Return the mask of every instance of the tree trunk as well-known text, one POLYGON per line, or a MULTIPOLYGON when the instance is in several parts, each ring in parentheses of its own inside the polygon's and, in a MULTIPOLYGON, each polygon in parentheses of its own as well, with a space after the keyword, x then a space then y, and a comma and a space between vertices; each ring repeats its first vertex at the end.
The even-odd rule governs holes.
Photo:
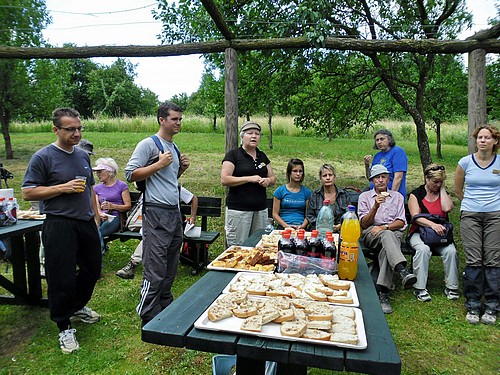
POLYGON ((269 136, 269 148, 272 149, 273 149, 273 135, 272 122, 272 118, 273 114, 271 106, 269 106, 268 109, 268 118, 269 136))
POLYGON ((232 48, 227 48, 225 52, 225 115, 226 123, 225 127, 226 131, 226 139, 225 148, 226 152, 237 147, 238 143, 238 58, 237 51, 232 48))
POLYGON ((216 131, 217 127, 217 115, 218 114, 214 113, 213 118, 213 130, 216 131))
POLYGON ((2 115, 0 120, 1 122, 2 133, 5 143, 5 147, 6 159, 13 159, 14 157, 14 153, 12 147, 10 135, 9 131, 10 121, 10 112, 6 109, 4 109, 4 111, 2 115))
POLYGON ((468 148, 469 154, 474 153, 476 144, 472 134, 476 127, 486 124, 487 115, 486 106, 486 73, 485 50, 475 50, 470 53, 468 57, 468 70, 469 74, 468 85, 468 148))
POLYGON ((441 134, 441 120, 437 117, 433 119, 436 125, 436 157, 441 160, 442 159, 443 159, 442 155, 442 151, 441 134))

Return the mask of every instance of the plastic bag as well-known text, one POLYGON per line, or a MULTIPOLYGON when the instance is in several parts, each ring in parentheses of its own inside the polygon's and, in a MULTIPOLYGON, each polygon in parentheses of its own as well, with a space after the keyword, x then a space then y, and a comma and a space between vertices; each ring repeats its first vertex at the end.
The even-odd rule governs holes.
POLYGON ((303 275, 312 274, 332 274, 337 272, 337 263, 335 259, 331 258, 318 258, 310 257, 288 253, 279 250, 277 259, 278 261, 278 265, 277 272, 289 274, 290 273, 299 273, 303 275))

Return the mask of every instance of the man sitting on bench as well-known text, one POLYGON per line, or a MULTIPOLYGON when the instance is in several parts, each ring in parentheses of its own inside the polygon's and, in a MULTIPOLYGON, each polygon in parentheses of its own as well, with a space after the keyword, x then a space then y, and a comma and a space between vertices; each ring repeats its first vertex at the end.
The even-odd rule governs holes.
MULTIPOLYGON (((143 251, 142 244, 142 240, 141 240, 128 262, 125 266, 116 272, 116 275, 124 279, 133 279, 135 275, 135 271, 138 266, 142 261, 142 255, 143 251)), ((187 224, 195 224, 198 206, 198 198, 188 190, 181 186, 180 187, 180 202, 191 205, 191 211, 190 216, 186 223, 187 224)))
POLYGON ((407 289, 412 287, 418 279, 406 269, 406 259, 401 251, 401 241, 406 224, 404 198, 399 192, 388 190, 389 172, 386 167, 381 164, 377 164, 372 167, 369 180, 374 184, 374 188, 361 194, 358 203, 358 214, 362 231, 362 237, 366 246, 378 252, 378 259, 380 271, 376 282, 382 309, 385 314, 392 313, 392 308, 389 301, 389 291, 392 285, 393 271, 397 272, 401 276, 403 288, 407 289))

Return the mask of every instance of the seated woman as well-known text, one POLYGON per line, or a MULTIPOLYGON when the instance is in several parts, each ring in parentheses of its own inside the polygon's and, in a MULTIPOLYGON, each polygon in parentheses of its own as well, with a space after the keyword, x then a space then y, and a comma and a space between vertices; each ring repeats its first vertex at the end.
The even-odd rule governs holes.
POLYGON ((100 183, 94 186, 94 190, 96 194, 97 204, 101 221, 99 232, 101 244, 101 252, 104 254, 105 249, 104 238, 112 233, 116 232, 120 227, 120 213, 129 211, 131 208, 131 199, 128 185, 123 181, 116 179, 116 175, 118 167, 117 163, 111 158, 100 158, 96 160, 96 165, 93 169, 96 173, 100 183))
POLYGON ((308 221, 311 230, 316 228, 316 223, 317 217, 325 199, 330 200, 330 204, 334 213, 334 231, 338 232, 340 229, 342 215, 345 213, 350 202, 349 194, 344 190, 339 188, 335 185, 336 177, 336 173, 334 167, 329 164, 324 164, 319 171, 319 178, 322 186, 312 193, 306 211, 306 218, 308 221))
POLYGON ((278 225, 278 229, 282 229, 286 227, 292 227, 296 229, 305 229, 309 223, 305 217, 305 210, 312 192, 302 185, 304 178, 304 165, 301 159, 291 159, 288 164, 286 172, 288 183, 277 188, 274 193, 273 204, 273 218, 278 225))
MULTIPOLYGON (((416 298, 420 301, 431 301, 431 297, 426 288, 428 275, 429 262, 433 251, 441 256, 443 261, 445 277, 445 288, 444 292, 448 299, 455 300, 459 298, 458 288, 459 284, 458 279, 458 257, 454 243, 441 247, 433 247, 432 249, 422 241, 418 228, 418 226, 426 226, 432 228, 436 233, 440 235, 444 234, 445 228, 444 226, 422 217, 418 217, 410 228, 409 241, 411 246, 416 252, 413 258, 413 267, 414 273, 417 277, 417 281, 414 285, 416 298)), ((438 215, 448 220, 448 214, 454 206, 450 196, 446 191, 444 182, 446 178, 445 167, 437 164, 431 164, 424 169, 425 183, 410 193, 408 201, 408 207, 412 217, 420 213, 428 213, 438 215)))

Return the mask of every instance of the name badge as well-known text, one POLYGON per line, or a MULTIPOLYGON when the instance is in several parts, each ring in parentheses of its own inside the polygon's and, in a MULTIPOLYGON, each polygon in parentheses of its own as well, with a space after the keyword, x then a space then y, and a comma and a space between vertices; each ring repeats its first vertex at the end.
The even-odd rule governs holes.
POLYGON ((500 175, 500 170, 498 169, 493 169, 493 172, 491 173, 498 175, 500 175))

